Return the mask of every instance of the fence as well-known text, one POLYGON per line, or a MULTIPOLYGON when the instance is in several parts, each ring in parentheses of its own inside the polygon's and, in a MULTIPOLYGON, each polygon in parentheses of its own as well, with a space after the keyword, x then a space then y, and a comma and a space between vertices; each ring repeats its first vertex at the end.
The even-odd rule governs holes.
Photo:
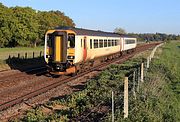
MULTIPOLYGON (((123 112, 124 114, 124 118, 128 118, 128 114, 129 102, 128 97, 129 99, 129 88, 130 90, 129 85, 130 85, 133 87, 131 88, 132 94, 135 100, 136 100, 136 95, 139 91, 140 87, 140 84, 144 82, 145 80, 143 79, 147 76, 145 76, 149 67, 150 67, 150 63, 154 57, 155 51, 156 53, 157 48, 163 45, 163 43, 158 45, 152 50, 152 51, 150 55, 151 56, 148 56, 146 61, 141 62, 140 64, 136 65, 133 71, 128 72, 124 78, 124 105, 123 109, 124 108, 123 112), (130 79, 132 80, 129 80, 130 79), (133 82, 130 82, 131 81, 133 82)), ((114 91, 112 91, 112 122, 114 122, 114 91)))
POLYGON ((2 53, 1 51, 0 56, 0 60, 4 61, 10 58, 15 58, 24 59, 33 58, 42 57, 43 55, 43 51, 32 51, 26 50, 28 51, 17 51, 11 52, 13 51, 7 52, 2 53))
POLYGON ((10 53, 8 59, 15 58, 19 59, 23 59, 36 58, 44 56, 43 55, 43 51, 39 51, 41 52, 29 52, 21 53, 13 54, 12 56, 10 53))
POLYGON ((42 57, 43 57, 43 51, 26 51, 28 52, 23 52, 15 53, 17 52, 1 55, 0 56, 0 71, 11 69, 16 69, 20 70, 24 68, 22 67, 34 66, 39 65, 43 65, 44 63, 44 61, 42 57))

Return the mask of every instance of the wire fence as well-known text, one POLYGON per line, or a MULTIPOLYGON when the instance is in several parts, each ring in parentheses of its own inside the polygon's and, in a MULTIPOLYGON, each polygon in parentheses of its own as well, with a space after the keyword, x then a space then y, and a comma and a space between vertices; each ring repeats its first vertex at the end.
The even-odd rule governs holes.
MULTIPOLYGON (((140 91, 141 84, 146 81, 146 77, 152 60, 154 57, 155 51, 156 53, 157 48, 163 45, 163 43, 158 45, 152 50, 152 51, 150 55, 147 58, 147 60, 145 60, 138 64, 133 67, 133 70, 129 71, 125 76, 124 81, 124 90, 122 94, 124 95, 120 96, 122 95, 114 96, 114 92, 116 91, 112 91, 112 102, 114 102, 115 97, 116 97, 122 100, 122 96, 123 96, 123 103, 118 105, 121 110, 122 110, 124 111, 119 112, 123 114, 124 118, 128 118, 129 106, 129 96, 133 97, 135 101, 137 97, 137 93, 141 92, 140 91), (123 106, 123 109, 122 108, 123 106)), ((111 116, 112 122, 114 122, 115 114, 114 114, 116 110, 116 104, 112 103, 112 108, 111 112, 112 114, 111 116)), ((131 109, 130 111, 132 111, 131 109)))

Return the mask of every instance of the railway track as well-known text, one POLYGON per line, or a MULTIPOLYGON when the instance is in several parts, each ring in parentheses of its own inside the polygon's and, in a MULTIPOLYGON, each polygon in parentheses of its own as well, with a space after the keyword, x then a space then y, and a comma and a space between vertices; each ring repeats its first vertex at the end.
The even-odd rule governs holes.
MULTIPOLYGON (((70 82, 75 79, 83 76, 88 73, 93 72, 91 71, 101 70, 105 69, 109 64, 116 63, 121 63, 132 57, 136 54, 140 52, 144 51, 160 43, 153 43, 151 44, 138 46, 135 52, 134 52, 130 54, 124 55, 120 58, 115 59, 101 64, 88 70, 77 75, 73 77, 66 76, 56 79, 56 82, 52 82, 51 84, 47 84, 45 85, 42 83, 46 83, 45 82, 40 82, 44 80, 43 78, 41 81, 35 83, 34 86, 39 85, 39 86, 43 86, 41 87, 34 88, 34 89, 28 92, 26 92, 20 95, 18 95, 14 97, 9 96, 7 96, 12 98, 13 99, 9 99, 3 102, 1 102, 0 109, 0 111, 4 110, 16 104, 22 103, 22 102, 34 97, 43 93, 47 92, 49 90, 61 85, 65 83, 70 82), (44 85, 40 85, 42 84, 44 85)), ((44 67, 30 70, 26 73, 31 73, 40 71, 44 72, 43 68, 44 67)), ((47 82, 53 79, 51 78, 50 78, 45 81, 47 82)), ((26 90, 26 88, 23 89, 26 90)), ((13 93, 12 91, 11 95, 13 93)))

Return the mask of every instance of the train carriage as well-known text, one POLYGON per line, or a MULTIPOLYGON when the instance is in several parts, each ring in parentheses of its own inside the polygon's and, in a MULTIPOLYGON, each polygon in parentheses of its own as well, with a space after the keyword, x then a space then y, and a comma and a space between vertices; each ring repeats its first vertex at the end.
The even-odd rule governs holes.
POLYGON ((45 36, 45 60, 47 63, 48 68, 51 73, 56 75, 67 74, 75 73, 79 70, 79 65, 81 65, 87 62, 92 61, 100 57, 104 57, 125 51, 134 49, 136 46, 136 42, 137 44, 136 38, 129 37, 122 35, 121 35, 114 33, 99 31, 90 30, 78 28, 68 27, 59 27, 52 30, 47 31, 47 32, 45 36))
POLYGON ((135 49, 137 45, 137 41, 136 38, 131 38, 133 37, 129 38, 131 37, 121 37, 122 39, 122 44, 123 46, 121 51, 125 51, 135 49))

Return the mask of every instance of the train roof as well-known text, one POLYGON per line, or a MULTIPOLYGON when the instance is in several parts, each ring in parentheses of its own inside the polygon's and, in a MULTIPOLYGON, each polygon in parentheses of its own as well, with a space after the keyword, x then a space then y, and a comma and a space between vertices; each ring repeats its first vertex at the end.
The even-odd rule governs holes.
POLYGON ((63 26, 61 27, 61 26, 54 29, 70 30, 73 30, 77 35, 81 35, 96 36, 111 37, 125 37, 134 38, 132 36, 121 34, 114 33, 110 32, 106 32, 98 30, 92 30, 79 28, 71 27, 65 27, 63 26))

